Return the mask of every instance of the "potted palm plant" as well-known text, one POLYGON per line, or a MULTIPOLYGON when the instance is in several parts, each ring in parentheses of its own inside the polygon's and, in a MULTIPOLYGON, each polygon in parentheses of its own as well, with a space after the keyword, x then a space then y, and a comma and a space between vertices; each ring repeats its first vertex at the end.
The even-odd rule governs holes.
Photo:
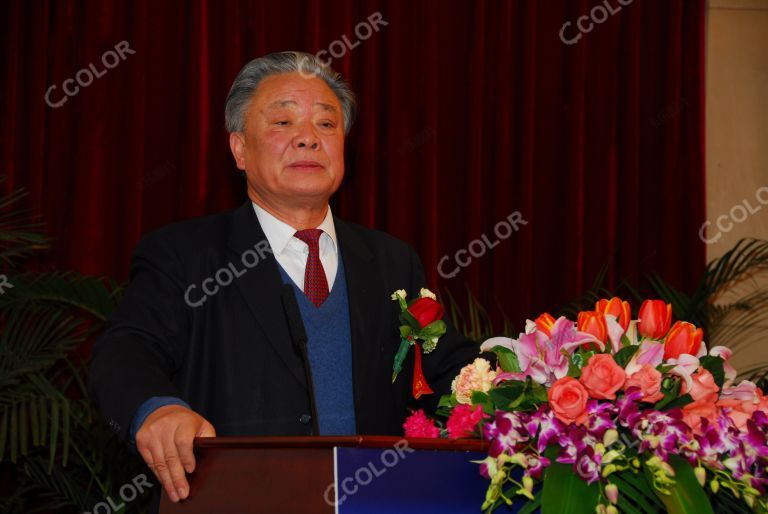
POLYGON ((100 503, 105 503, 112 512, 145 512, 150 494, 138 496, 129 503, 122 501, 120 488, 147 471, 139 457, 118 442, 85 394, 83 348, 116 305, 121 289, 115 282, 72 272, 33 271, 34 260, 52 244, 38 218, 19 207, 26 193, 21 189, 0 198, 0 368, 0 484, 0 511, 8 513, 90 511, 100 503))

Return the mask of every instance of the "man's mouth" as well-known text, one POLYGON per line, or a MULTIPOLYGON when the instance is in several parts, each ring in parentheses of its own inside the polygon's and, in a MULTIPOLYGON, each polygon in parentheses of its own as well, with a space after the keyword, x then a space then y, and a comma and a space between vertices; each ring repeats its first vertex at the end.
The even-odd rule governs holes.
POLYGON ((305 169, 307 170, 320 169, 324 167, 321 164, 315 161, 295 161, 288 166, 296 169, 305 169))

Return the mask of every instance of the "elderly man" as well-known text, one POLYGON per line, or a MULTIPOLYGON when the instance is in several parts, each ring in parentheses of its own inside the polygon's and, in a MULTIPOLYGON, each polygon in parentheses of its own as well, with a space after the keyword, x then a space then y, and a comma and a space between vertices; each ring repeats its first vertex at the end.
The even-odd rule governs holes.
MULTIPOLYGON (((341 77, 308 54, 285 51, 250 61, 236 77, 226 102, 226 124, 236 166, 245 172, 249 201, 236 210, 168 226, 144 237, 133 255, 131 282, 120 305, 94 349, 89 391, 117 434, 135 446, 174 502, 189 496, 186 474, 194 471, 193 438, 217 435, 289 435, 400 434, 408 408, 419 406, 410 395, 413 354, 406 363, 400 379, 392 383, 392 365, 399 343, 398 305, 389 298, 395 290, 405 289, 413 296, 425 283, 418 257, 410 246, 388 235, 334 218, 327 202, 344 178, 344 138, 354 119, 355 96, 341 77)), ((424 357, 424 373, 435 392, 424 405, 431 408, 461 367, 478 355, 477 346, 449 329, 434 352, 424 357)))

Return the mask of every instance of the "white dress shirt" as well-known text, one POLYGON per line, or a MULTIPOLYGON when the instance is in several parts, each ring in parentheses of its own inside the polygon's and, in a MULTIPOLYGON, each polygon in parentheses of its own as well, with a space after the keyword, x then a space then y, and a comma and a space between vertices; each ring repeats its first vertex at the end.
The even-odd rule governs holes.
MULTIPOLYGON (((252 202, 257 217, 277 261, 299 288, 303 291, 306 265, 309 249, 307 244, 293 235, 298 231, 275 217, 259 206, 252 202)), ((332 289, 338 269, 338 244, 330 206, 323 221, 317 228, 324 231, 319 240, 319 249, 320 259, 326 275, 329 291, 332 289)))

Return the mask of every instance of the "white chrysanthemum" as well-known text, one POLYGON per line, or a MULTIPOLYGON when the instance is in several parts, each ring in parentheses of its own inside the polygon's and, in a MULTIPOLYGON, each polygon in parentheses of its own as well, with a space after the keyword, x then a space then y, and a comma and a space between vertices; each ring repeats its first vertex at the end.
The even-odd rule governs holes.
POLYGON ((436 301, 437 299, 436 295, 428 289, 424 288, 423 287, 420 291, 420 297, 424 298, 425 297, 430 298, 436 301))
POLYGON ((400 299, 405 300, 407 293, 404 289, 399 289, 392 294, 391 297, 392 300, 396 300, 400 299))

